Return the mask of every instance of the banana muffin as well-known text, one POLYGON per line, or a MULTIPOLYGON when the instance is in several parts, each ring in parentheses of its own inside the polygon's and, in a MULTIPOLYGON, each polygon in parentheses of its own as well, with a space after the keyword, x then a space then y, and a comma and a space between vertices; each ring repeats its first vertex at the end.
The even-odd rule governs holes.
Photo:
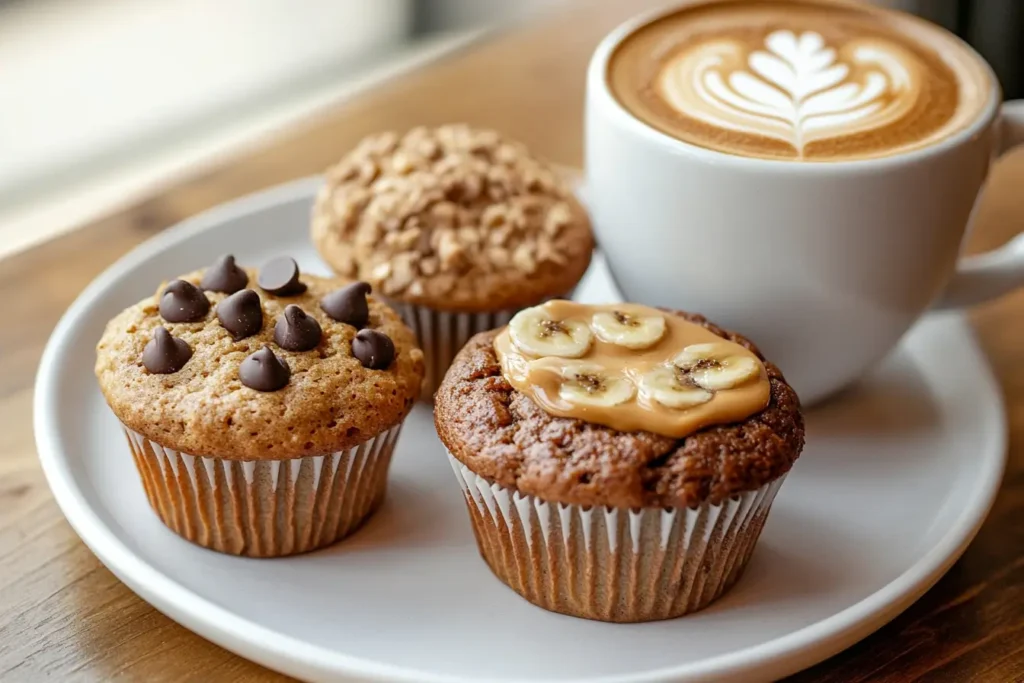
POLYGON ((369 285, 305 275, 290 257, 275 258, 258 270, 241 268, 227 255, 210 268, 181 276, 110 320, 97 347, 96 376, 107 403, 122 424, 150 504, 166 526, 196 544, 230 554, 265 557, 302 553, 333 543, 357 528, 382 502, 391 457, 403 422, 417 398, 423 374, 423 358, 412 333, 391 308, 367 296, 369 285))
POLYGON ((456 352, 475 333, 506 324, 516 310, 571 293, 589 265, 594 245, 589 218, 556 170, 530 154, 525 147, 488 130, 476 130, 460 124, 433 129, 417 128, 404 135, 384 133, 368 137, 326 173, 326 179, 312 213, 312 240, 324 260, 341 276, 367 281, 398 310, 417 335, 426 357, 425 397, 432 395, 456 352))
POLYGON ((506 328, 478 334, 458 353, 435 398, 435 425, 463 491, 481 555, 498 578, 532 603, 556 612, 604 621, 635 622, 676 617, 706 607, 736 582, 750 558, 776 493, 804 446, 804 428, 798 398, 779 372, 750 341, 713 325, 700 316, 628 304, 595 306, 554 301, 518 313, 506 328))

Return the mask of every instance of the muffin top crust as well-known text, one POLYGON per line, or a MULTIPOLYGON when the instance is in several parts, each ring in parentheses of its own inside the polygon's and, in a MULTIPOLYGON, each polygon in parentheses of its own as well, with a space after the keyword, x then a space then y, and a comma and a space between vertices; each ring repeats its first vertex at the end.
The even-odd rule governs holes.
POLYGON ((425 365, 413 335, 395 312, 369 295, 365 283, 354 287, 341 280, 299 274, 291 259, 276 259, 259 270, 225 266, 223 258, 215 269, 197 271, 160 286, 157 293, 124 310, 109 322, 97 346, 96 377, 108 403, 123 425, 162 445, 184 453, 246 460, 302 457, 346 450, 398 424, 410 411, 420 390, 425 365))
POLYGON ((678 439, 644 431, 626 432, 574 418, 558 417, 545 412, 529 397, 516 391, 504 377, 493 344, 501 329, 476 335, 458 355, 435 397, 435 422, 440 438, 452 455, 475 473, 501 485, 551 502, 623 508, 696 506, 704 502, 719 503, 732 496, 757 489, 787 473, 803 449, 804 427, 798 398, 777 367, 766 361, 751 341, 710 324, 703 316, 676 312, 681 317, 753 352, 763 363, 771 391, 768 407, 739 422, 708 427, 678 439))
POLYGON ((530 154, 522 144, 505 139, 494 131, 474 129, 464 125, 450 125, 432 129, 418 127, 401 136, 391 132, 369 136, 328 171, 313 211, 311 235, 321 255, 339 275, 369 281, 378 293, 394 299, 447 311, 478 312, 518 308, 570 292, 587 269, 594 245, 589 219, 568 186, 555 169, 530 154))

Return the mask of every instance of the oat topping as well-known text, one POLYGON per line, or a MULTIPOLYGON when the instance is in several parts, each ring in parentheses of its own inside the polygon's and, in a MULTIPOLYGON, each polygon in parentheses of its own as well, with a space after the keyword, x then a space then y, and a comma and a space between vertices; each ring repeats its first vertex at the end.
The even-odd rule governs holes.
POLYGON ((529 154, 524 145, 501 138, 495 131, 473 129, 464 125, 450 125, 434 129, 416 128, 403 136, 385 132, 367 138, 327 173, 327 181, 317 200, 312 229, 314 240, 336 271, 343 276, 368 280, 378 292, 393 297, 443 296, 474 273, 494 274, 508 271, 520 277, 552 273, 584 255, 588 262, 591 243, 589 225, 567 186, 554 169, 529 154), (573 225, 585 227, 573 240, 561 240, 566 229, 573 225))

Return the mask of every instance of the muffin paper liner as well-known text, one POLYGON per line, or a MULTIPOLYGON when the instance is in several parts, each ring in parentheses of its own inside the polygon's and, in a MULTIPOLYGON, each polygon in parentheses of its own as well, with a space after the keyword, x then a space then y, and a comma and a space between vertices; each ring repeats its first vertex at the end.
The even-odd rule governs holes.
POLYGON ((483 313, 453 313, 441 311, 414 304, 388 300, 388 304, 397 311, 416 336, 425 358, 425 375, 422 387, 421 400, 431 400, 456 355, 473 335, 506 325, 518 309, 483 313))
MULTIPOLYGON (((482 313, 458 313, 446 312, 415 304, 411 304, 391 299, 382 299, 399 313, 403 320, 414 332, 425 357, 425 374, 420 399, 430 401, 441 383, 454 358, 471 337, 479 333, 505 326, 521 308, 482 313)), ((572 291, 560 297, 550 297, 537 303, 560 298, 571 299, 572 291)))
POLYGON ((402 423, 353 448, 326 455, 279 460, 238 460, 185 454, 163 446, 125 427, 125 432, 149 502, 162 521, 180 536, 201 546, 229 554, 257 557, 275 557, 311 551, 334 543, 358 528, 384 500, 389 465, 402 423))
POLYGON ((735 496, 718 505, 706 503, 694 508, 644 508, 636 510, 551 503, 493 483, 475 473, 449 454, 449 459, 465 497, 480 553, 497 577, 527 600, 548 610, 579 617, 616 622, 637 622, 672 618, 704 608, 736 583, 750 558, 776 494, 782 484, 784 476, 756 490, 735 496))

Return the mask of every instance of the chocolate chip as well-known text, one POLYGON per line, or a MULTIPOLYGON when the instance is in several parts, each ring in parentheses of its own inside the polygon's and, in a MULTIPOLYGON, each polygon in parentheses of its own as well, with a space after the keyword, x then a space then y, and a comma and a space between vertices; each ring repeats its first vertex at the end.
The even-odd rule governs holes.
POLYGON ((223 327, 230 333, 235 341, 257 334, 262 329, 263 319, 263 312, 259 295, 252 289, 243 289, 225 298, 217 305, 216 312, 218 319, 223 327))
POLYGON ((360 328, 364 327, 367 323, 369 318, 369 310, 366 297, 373 289, 368 282, 356 282, 327 294, 320 302, 321 308, 334 320, 360 328))
POLYGON ((152 339, 145 346, 142 355, 142 361, 147 370, 155 374, 170 374, 175 373, 181 369, 191 357, 193 353, 187 342, 170 334, 163 326, 155 328, 152 339))
POLYGON ((161 296, 159 304, 159 311, 162 318, 169 322, 191 322, 202 320, 209 310, 210 302, 199 288, 189 282, 180 279, 171 282, 164 290, 161 296))
POLYGON ((287 257, 277 257, 264 265, 261 269, 258 276, 258 283, 261 288, 271 294, 278 296, 293 296, 301 294, 306 291, 306 285, 299 281, 300 271, 294 259, 287 257))
POLYGON ((290 377, 290 368, 285 362, 274 354, 268 346, 264 346, 262 349, 246 357, 241 363, 239 369, 239 378, 243 385, 261 392, 272 392, 280 389, 287 385, 290 377))
POLYGON ((283 315, 279 316, 275 325, 274 338, 276 342, 281 348, 292 351, 308 351, 318 346, 322 336, 322 330, 317 320, 306 314, 299 306, 292 304, 285 308, 283 315))
POLYGON ((220 258, 210 267, 205 272, 199 287, 205 290, 232 294, 245 288, 248 283, 248 276, 244 270, 237 266, 233 255, 225 255, 220 258))
POLYGON ((352 342, 351 346, 353 354, 363 366, 372 369, 385 369, 390 365, 395 356, 395 348, 391 339, 386 335, 378 331, 369 329, 363 329, 358 332, 352 342))

